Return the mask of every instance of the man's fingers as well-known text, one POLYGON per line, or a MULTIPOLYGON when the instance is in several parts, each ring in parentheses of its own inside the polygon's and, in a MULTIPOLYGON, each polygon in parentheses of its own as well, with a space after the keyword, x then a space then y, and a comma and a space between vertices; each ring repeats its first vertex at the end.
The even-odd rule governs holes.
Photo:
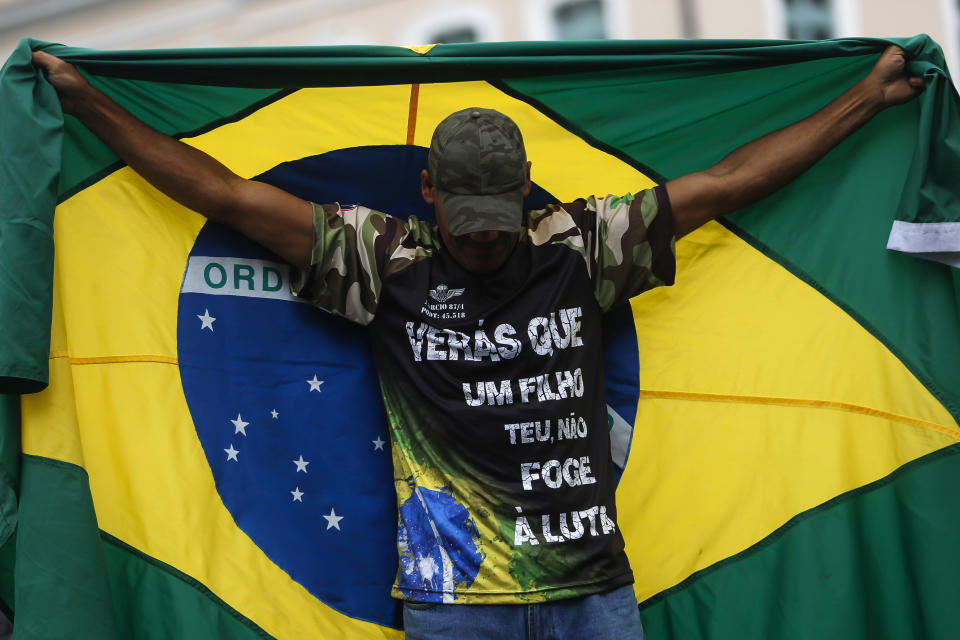
MULTIPOLYGON (((44 57, 44 52, 34 51, 31 58, 33 65, 39 68, 45 72, 48 71, 48 61, 44 57)), ((45 54, 48 56, 50 54, 45 54)))
POLYGON ((52 55, 43 51, 34 51, 32 54, 32 63, 46 71, 48 75, 53 74, 58 74, 69 75, 74 69, 73 65, 58 57, 52 55))
POLYGON ((51 65, 56 63, 59 59, 43 51, 34 51, 32 54, 32 60, 33 64, 47 70, 51 67, 51 65))
POLYGON ((907 56, 904 50, 900 47, 896 45, 889 45, 882 53, 880 58, 881 60, 899 58, 905 62, 907 56))
POLYGON ((34 51, 32 54, 32 63, 37 67, 43 71, 45 75, 49 80, 53 81, 53 76, 57 76, 64 73, 70 65, 59 58, 42 51, 34 51))
POLYGON ((73 113, 77 99, 88 85, 85 79, 73 65, 57 57, 42 51, 33 51, 31 61, 37 68, 42 70, 47 80, 54 88, 59 96, 64 112, 73 113))

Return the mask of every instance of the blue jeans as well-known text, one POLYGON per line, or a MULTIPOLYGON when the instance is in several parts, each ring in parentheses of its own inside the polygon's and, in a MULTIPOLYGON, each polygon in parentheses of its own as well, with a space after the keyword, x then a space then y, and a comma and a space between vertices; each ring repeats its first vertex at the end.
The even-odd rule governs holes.
POLYGON ((474 605, 419 603, 405 602, 403 614, 406 640, 622 640, 644 640, 637 601, 631 584, 608 592, 581 597, 533 604, 503 605, 474 605))

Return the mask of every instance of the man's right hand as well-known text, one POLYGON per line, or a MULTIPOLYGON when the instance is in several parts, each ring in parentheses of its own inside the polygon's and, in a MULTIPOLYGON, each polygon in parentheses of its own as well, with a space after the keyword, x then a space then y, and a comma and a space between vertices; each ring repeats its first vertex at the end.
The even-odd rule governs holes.
POLYGON ((89 84, 73 65, 44 52, 33 52, 33 63, 44 71, 47 78, 58 92, 64 112, 74 116, 103 141, 125 162, 152 185, 174 200, 216 222, 230 226, 279 255, 292 264, 302 267, 310 266, 313 241, 313 211, 309 203, 276 187, 241 177, 206 153, 155 130, 140 121, 107 96, 89 84))
POLYGON ((56 90, 60 99, 64 112, 74 114, 76 103, 82 94, 91 87, 87 81, 72 64, 68 63, 61 59, 42 51, 35 51, 32 55, 33 64, 43 70, 47 79, 56 90))

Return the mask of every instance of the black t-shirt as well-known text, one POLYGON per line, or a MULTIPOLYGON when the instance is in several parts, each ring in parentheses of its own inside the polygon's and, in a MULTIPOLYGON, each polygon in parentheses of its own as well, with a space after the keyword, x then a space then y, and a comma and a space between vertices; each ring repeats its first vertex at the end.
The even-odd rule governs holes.
POLYGON ((435 226, 412 218, 406 222, 363 208, 315 207, 316 239, 313 265, 298 293, 319 306, 369 325, 381 388, 389 419, 398 510, 399 567, 393 596, 419 602, 512 603, 586 595, 633 582, 617 522, 601 357, 601 316, 605 310, 648 288, 674 281, 673 223, 663 188, 630 196, 587 200, 528 213, 522 234, 508 261, 495 273, 480 276, 465 271, 444 250, 435 226))

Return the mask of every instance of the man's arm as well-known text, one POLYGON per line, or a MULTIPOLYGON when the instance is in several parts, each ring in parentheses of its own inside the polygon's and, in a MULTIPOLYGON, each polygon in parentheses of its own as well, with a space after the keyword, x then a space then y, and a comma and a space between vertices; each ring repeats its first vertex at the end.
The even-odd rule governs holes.
POLYGON ((885 108, 908 101, 922 91, 924 84, 922 78, 908 76, 905 69, 906 57, 901 47, 890 46, 883 53, 869 75, 818 112, 794 124, 764 136, 737 149, 710 168, 668 181, 666 187, 674 215, 677 238, 687 234, 712 219, 745 207, 775 192, 807 170, 835 146, 885 108))
POLYGON ((310 203, 272 186, 241 178, 209 155, 153 129, 141 122, 104 94, 91 86, 72 65, 44 52, 33 52, 33 63, 43 69, 60 96, 64 111, 76 117, 111 148, 120 158, 155 187, 176 201, 214 221, 233 227, 248 237, 270 249, 295 266, 306 267, 310 266, 313 241, 313 215, 310 203))

